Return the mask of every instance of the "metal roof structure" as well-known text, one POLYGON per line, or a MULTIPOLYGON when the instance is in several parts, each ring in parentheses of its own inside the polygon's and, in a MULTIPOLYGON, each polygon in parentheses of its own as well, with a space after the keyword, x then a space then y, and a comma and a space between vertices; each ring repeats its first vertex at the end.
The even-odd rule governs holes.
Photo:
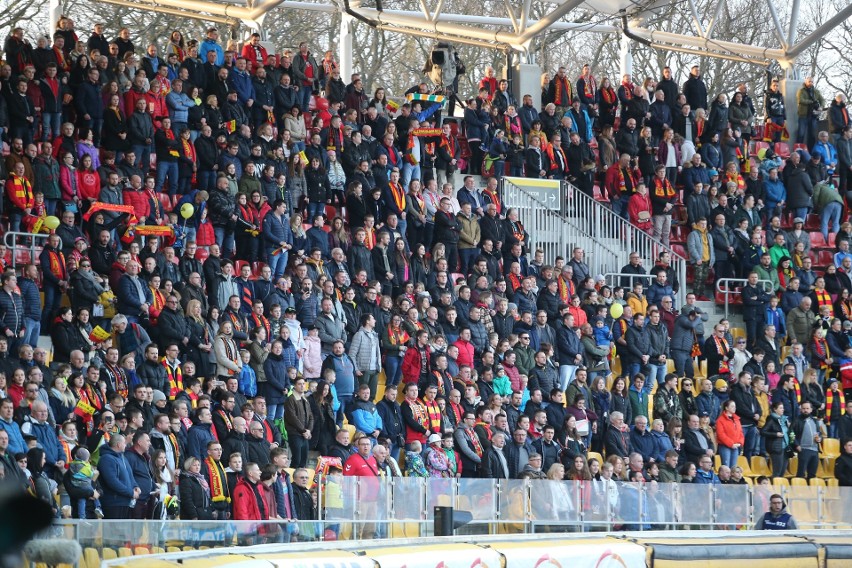
MULTIPOLYGON (((790 74, 795 73, 793 63, 802 52, 825 36, 829 31, 852 15, 852 2, 843 8, 806 36, 799 39, 797 29, 802 0, 791 0, 788 21, 782 22, 776 7, 777 0, 765 0, 777 44, 770 46, 747 45, 715 37, 714 32, 727 0, 713 0, 703 14, 697 0, 492 0, 481 9, 494 15, 445 12, 445 0, 419 0, 420 11, 394 9, 380 0, 319 0, 315 2, 290 0, 97 0, 133 9, 145 10, 221 23, 242 23, 263 33, 263 19, 272 10, 280 8, 342 14, 341 36, 351 35, 351 24, 355 19, 380 30, 518 52, 528 56, 533 39, 546 29, 579 30, 590 33, 620 33, 624 39, 657 48, 761 64, 776 62, 790 74), (675 3, 691 14, 694 35, 677 34, 647 26, 655 13, 675 3), (578 9, 592 10, 602 15, 595 23, 571 21, 572 12, 578 9), (530 19, 533 12, 544 15, 537 20, 530 19)), ((58 5, 58 0, 52 0, 51 4, 58 5)))

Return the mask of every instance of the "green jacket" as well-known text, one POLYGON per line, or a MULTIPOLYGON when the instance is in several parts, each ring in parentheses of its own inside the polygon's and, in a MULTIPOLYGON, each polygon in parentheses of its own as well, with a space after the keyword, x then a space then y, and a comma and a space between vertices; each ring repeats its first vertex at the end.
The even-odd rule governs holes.
POLYGON ((823 182, 815 185, 814 188, 814 192, 812 197, 814 205, 815 212, 820 213, 823 211, 824 207, 833 202, 839 203, 843 206, 843 200, 838 191, 831 185, 823 182))

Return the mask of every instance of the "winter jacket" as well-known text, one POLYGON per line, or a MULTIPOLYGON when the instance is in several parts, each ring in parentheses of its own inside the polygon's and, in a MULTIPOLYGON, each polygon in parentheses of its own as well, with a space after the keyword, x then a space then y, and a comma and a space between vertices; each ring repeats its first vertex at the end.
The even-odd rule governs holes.
MULTIPOLYGON (((103 507, 128 507, 133 498, 134 488, 137 486, 133 476, 131 467, 124 453, 119 453, 106 444, 100 447, 99 453, 98 470, 100 474, 99 483, 102 489, 100 500, 103 507)), ((206 445, 204 453, 206 457, 206 445)))

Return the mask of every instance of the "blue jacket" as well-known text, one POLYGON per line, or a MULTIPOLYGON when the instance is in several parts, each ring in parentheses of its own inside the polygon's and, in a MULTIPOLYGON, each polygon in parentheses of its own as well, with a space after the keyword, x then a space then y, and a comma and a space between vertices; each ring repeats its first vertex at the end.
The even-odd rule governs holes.
POLYGON ((577 354, 582 354, 582 345, 574 330, 568 328, 561 324, 557 330, 557 352, 560 365, 576 365, 575 358, 577 354))
POLYGON ((335 386, 339 396, 351 396, 355 394, 355 368, 354 363, 349 354, 345 353, 339 357, 333 354, 329 355, 323 363, 323 368, 334 368, 336 376, 335 386))
POLYGON ((713 393, 707 394, 701 392, 695 399, 699 415, 706 411, 709 415, 711 425, 714 425, 717 418, 720 412, 721 406, 719 399, 713 393))
POLYGON ((89 114, 93 120, 99 120, 103 118, 104 110, 104 105, 99 85, 94 84, 90 81, 86 80, 78 86, 75 96, 75 104, 79 115, 89 114))
POLYGON ((702 183, 705 190, 710 184, 711 180, 707 168, 703 166, 691 166, 693 167, 684 168, 682 176, 685 189, 685 194, 689 194, 694 192, 694 183, 702 183))
POLYGON ((262 225, 263 236, 267 249, 270 250, 278 247, 280 242, 285 242, 289 244, 293 244, 293 234, 285 214, 280 221, 271 211, 264 218, 262 225))
POLYGON ((22 278, 18 280, 19 287, 24 305, 24 318, 40 321, 42 313, 40 294, 37 284, 31 280, 26 278, 22 278))
POLYGON ((264 362, 263 366, 266 382, 260 383, 260 392, 266 396, 268 404, 278 405, 283 404, 286 398, 286 393, 289 389, 290 385, 287 373, 288 367, 283 358, 270 353, 264 362))
POLYGON ((711 471, 709 472, 705 472, 699 469, 696 471, 696 475, 693 482, 695 484, 720 484, 720 481, 717 475, 711 471))
POLYGON ((773 325, 776 329, 777 333, 782 336, 787 336, 786 323, 786 319, 784 316, 783 310, 779 307, 774 310, 767 305, 765 319, 765 325, 773 325))
MULTIPOLYGON (((141 456, 132 449, 129 446, 124 454, 125 460, 130 469, 134 485, 140 487, 140 498, 144 498, 149 495, 153 488, 153 481, 149 461, 145 456, 141 456)), ((103 464, 103 456, 99 463, 103 464)))
POLYGON ((186 450, 188 455, 193 456, 202 460, 206 459, 207 455, 207 444, 215 439, 212 433, 212 424, 203 424, 199 423, 194 425, 188 430, 186 450))
POLYGON ((195 106, 194 100, 190 99, 184 92, 178 93, 172 90, 166 97, 166 101, 172 122, 187 123, 188 121, 188 109, 195 106))
POLYGON ((668 435, 663 432, 659 432, 655 430, 651 430, 651 434, 655 441, 655 453, 651 456, 659 463, 663 463, 665 460, 665 455, 669 450, 673 449, 673 445, 668 435))
POLYGON ((234 156, 224 151, 220 156, 217 163, 219 167, 220 172, 227 172, 227 166, 232 163, 235 165, 236 170, 235 174, 237 179, 241 177, 243 172, 242 163, 239 156, 234 156))
POLYGON ((56 432, 53 426, 46 422, 42 423, 36 421, 30 417, 27 417, 21 430, 22 434, 27 435, 31 435, 35 437, 40 447, 45 451, 46 457, 46 463, 51 465, 64 458, 56 432))
POLYGON ((487 133, 485 126, 489 124, 488 116, 486 112, 481 110, 476 110, 468 108, 464 112, 464 122, 466 127, 467 137, 470 140, 485 140, 487 133))
POLYGON ((238 100, 241 105, 245 106, 248 100, 254 100, 256 96, 251 77, 247 72, 241 72, 235 68, 231 70, 231 71, 228 77, 228 85, 237 92, 238 100))
MULTIPOLYGON (((137 292, 130 276, 125 273, 119 280, 116 292, 118 313, 134 316, 139 316, 141 303, 139 300, 137 292)), ((139 278, 145 298, 145 302, 150 305, 153 299, 150 289, 146 283, 139 278)))
POLYGON ((0 417, 0 430, 7 431, 9 438, 8 452, 13 455, 19 453, 26 453, 27 449, 20 426, 14 421, 7 422, 0 417))
POLYGON ((819 155, 822 159, 822 163, 828 167, 829 174, 834 173, 834 168, 829 165, 838 163, 838 156, 837 151, 834 145, 830 143, 824 143, 817 141, 812 150, 812 155, 819 155))
POLYGON ((522 105, 517 110, 520 117, 523 131, 526 133, 530 131, 534 121, 539 120, 539 113, 534 106, 522 105))
POLYGON ((123 453, 119 453, 105 444, 100 449, 100 458, 98 464, 98 469, 100 473, 99 481, 102 487, 101 502, 102 506, 111 507, 129 506, 133 496, 133 491, 136 486, 130 466, 123 453))
POLYGON ((202 63, 207 63, 207 52, 212 50, 216 52, 217 56, 215 62, 215 66, 221 67, 224 63, 224 52, 222 47, 215 41, 208 38, 203 40, 199 46, 198 55, 202 63))
POLYGON ((367 434, 371 435, 373 431, 377 430, 381 431, 383 427, 382 417, 379 415, 375 405, 371 402, 365 402, 361 400, 355 400, 352 404, 352 415, 354 424, 358 430, 367 434))
POLYGON ((786 201, 787 195, 786 189, 781 179, 779 178, 773 181, 767 177, 764 181, 764 185, 766 196, 767 207, 773 206, 786 201))
POLYGON ((647 464, 651 458, 656 457, 658 443, 656 439, 649 430, 645 430, 644 435, 640 435, 635 426, 630 432, 629 441, 630 439, 630 452, 640 453, 647 464))
POLYGON ((306 251, 309 252, 315 248, 320 250, 323 259, 330 259, 330 250, 328 234, 324 230, 317 227, 312 227, 306 231, 307 247, 306 251))

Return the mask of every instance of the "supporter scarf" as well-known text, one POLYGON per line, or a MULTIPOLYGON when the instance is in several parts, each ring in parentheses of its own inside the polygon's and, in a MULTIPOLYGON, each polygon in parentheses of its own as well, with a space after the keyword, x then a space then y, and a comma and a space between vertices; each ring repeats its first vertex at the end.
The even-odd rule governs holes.
POLYGON ((550 161, 550 169, 555 171, 560 169, 560 163, 564 169, 567 169, 567 159, 560 145, 559 147, 549 143, 546 152, 550 161), (556 159, 557 154, 562 157, 561 162, 556 159))
POLYGON ((367 249, 372 250, 376 243, 375 238, 375 229, 371 228, 365 228, 365 239, 364 244, 367 249))
POLYGON ((129 387, 126 376, 123 369, 119 367, 116 367, 108 363, 105 363, 105 369, 107 374, 112 376, 116 391, 126 399, 128 398, 129 391, 129 387))
POLYGON ((566 77, 561 78, 557 76, 554 79, 554 104, 557 106, 570 106, 572 97, 571 92, 571 88, 566 77), (562 104, 563 100, 567 100, 567 104, 562 104))
POLYGON ((734 173, 736 174, 726 174, 725 178, 725 182, 735 182, 738 189, 745 189, 746 185, 744 180, 741 175, 734 173))
MULTIPOLYGON (((169 400, 175 400, 176 396, 184 389, 182 377, 182 371, 179 365, 175 365, 174 370, 169 364, 167 358, 163 356, 161 363, 165 369, 167 376, 170 390, 169 393, 169 400)), ((190 397, 193 397, 192 393, 190 393, 190 397)), ((195 408, 194 403, 192 408, 195 408)))
MULTIPOLYGON (((714 335, 714 339, 717 353, 723 357, 727 354, 729 350, 727 342, 724 338, 720 338, 714 335)), ((728 362, 720 359, 719 366, 719 374, 726 374, 730 373, 730 368, 728 362)))
MULTIPOLYGON (((226 427, 229 433, 233 428, 232 419, 223 409, 219 408, 215 413, 220 416, 223 420, 226 427)), ((212 429, 215 431, 215 428, 212 429)))
MULTIPOLYGON (((168 140, 175 140, 175 138, 174 134, 171 129, 168 129, 163 132, 168 140)), ((178 150, 174 149, 169 149, 169 154, 174 157, 179 157, 179 153, 178 150)))
POLYGON ((411 165, 418 165, 418 157, 414 156, 412 153, 415 147, 414 136, 413 134, 409 134, 408 141, 406 148, 406 153, 405 158, 407 162, 411 165))
POLYGON ((406 196, 401 185, 397 183, 389 182, 389 186, 390 192, 394 200, 394 203, 400 212, 404 212, 406 207, 406 196))
POLYGON ((406 397, 406 401, 408 402, 411 409, 413 418, 417 424, 421 425, 425 429, 429 429, 429 425, 426 406, 418 399, 411 399, 406 397))
POLYGON ((426 154, 430 156, 434 156, 435 154, 436 146, 434 142, 431 142, 426 144, 425 148, 426 154))
POLYGON ((501 212, 501 205, 499 197, 496 191, 491 190, 487 188, 482 192, 485 197, 486 195, 495 206, 498 216, 501 212))
POLYGON ((674 198, 676 194, 675 190, 668 179, 661 179, 655 175, 654 182, 654 193, 656 197, 668 199, 674 198))
POLYGON ((508 275, 508 279, 511 290, 513 293, 520 288, 521 284, 521 280, 519 276, 511 272, 508 275))
POLYGON ((64 281, 68 279, 67 274, 65 260, 63 253, 48 247, 49 263, 49 269, 52 274, 61 281, 64 281))
MULTIPOLYGON (((825 370, 830 368, 830 365, 825 362, 825 359, 828 358, 829 352, 827 342, 825 338, 821 339, 814 337, 814 354, 818 357, 820 364, 820 369, 825 370)), ((798 397, 798 391, 797 393, 797 399, 798 397)))
POLYGON ((391 345, 403 345, 409 341, 410 337, 404 329, 400 328, 398 330, 394 330, 389 324, 388 329, 388 334, 389 340, 391 345))
POLYGON ((157 197, 151 189, 146 188, 146 194, 148 198, 150 210, 150 217, 152 217, 156 220, 162 219, 162 205, 157 197))
MULTIPOLYGON (((483 457, 483 449, 478 437, 477 433, 472 429, 469 428, 464 430, 471 441, 472 446, 474 451, 479 457, 483 457)), ((477 422, 477 424, 482 424, 486 430, 489 440, 491 436, 490 427, 483 422, 477 422)))
POLYGON ((261 314, 259 316, 252 311, 252 320, 254 324, 255 328, 262 327, 266 330, 267 337, 270 337, 270 326, 269 322, 267 318, 261 314))
POLYGON ((71 448, 69 444, 64 440, 59 439, 59 441, 63 455, 65 464, 65 469, 68 469, 72 460, 71 448))
POLYGON ((462 423, 463 415, 464 412, 460 404, 450 401, 448 404, 449 409, 452 413, 455 419, 455 424, 458 425, 462 423))
POLYGON ((168 438, 171 444, 175 464, 179 464, 181 455, 180 448, 180 444, 177 437, 175 433, 170 431, 168 435, 168 438))
POLYGON ((696 131, 697 138, 699 139, 702 137, 706 121, 705 119, 701 119, 701 120, 696 119, 695 121, 696 131))
POLYGON ((439 432, 441 427, 441 413, 440 408, 436 400, 428 402, 424 400, 422 403, 428 416, 428 423, 426 427, 429 430, 434 433, 439 432))
POLYGON ((389 160, 390 165, 393 167, 399 167, 398 161, 398 157, 397 153, 391 145, 391 147, 385 146, 389 160))
POLYGON ((601 95, 604 101, 611 105, 615 103, 617 99, 617 95, 614 89, 607 87, 600 90, 601 95))
MULTIPOLYGON (((825 408, 825 420, 826 424, 831 424, 832 413, 834 406, 834 395, 835 391, 829 389, 826 391, 825 408)), ((838 389, 836 392, 838 396, 838 405, 841 418, 845 413, 845 396, 842 390, 838 389)))
POLYGON ((584 95, 590 99, 594 100, 597 87, 595 78, 590 74, 588 77, 580 76, 584 83, 584 95))
POLYGON ((86 387, 78 389, 72 389, 78 401, 73 413, 82 419, 82 420, 86 429, 86 435, 90 436, 94 429, 94 425, 93 416, 95 411, 95 407, 91 402, 86 387))
POLYGON ((156 315, 152 319, 152 323, 156 323, 157 318, 156 316, 161 312, 165 305, 166 299, 163 293, 158 289, 152 288, 154 287, 149 287, 152 293, 152 303, 149 309, 149 313, 156 315))
POLYGON ((814 289, 814 294, 817 301, 817 312, 819 312, 821 307, 826 306, 830 307, 830 317, 834 317, 833 305, 830 294, 824 289, 820 290, 818 289, 814 289))
MULTIPOLYGON (((236 344, 231 338, 223 337, 223 344, 226 354, 227 359, 234 362, 238 361, 238 352, 236 344)), ((234 371, 228 368, 228 375, 231 376, 235 375, 234 371)), ((231 314, 231 320, 235 319, 235 314, 231 314)), ((230 425, 229 428, 230 431, 230 425)))
POLYGON ((569 304, 575 293, 575 283, 571 280, 566 280, 561 274, 557 279, 559 297, 563 304, 569 304))
POLYGON ((522 127, 519 115, 512 116, 506 115, 505 118, 505 132, 513 134, 520 134, 522 131, 522 127))
POLYGON ((623 97, 627 100, 632 100, 634 95, 635 85, 630 82, 622 82, 621 86, 623 87, 625 92, 623 97))
MULTIPOLYGON (((486 438, 490 441, 492 438, 492 431, 490 425, 478 419, 474 426, 482 426, 486 434, 486 438)), ((474 432, 474 436, 478 441, 478 437, 474 432)))
POLYGON ((440 145, 446 149, 451 158, 455 158, 455 141, 451 134, 449 137, 442 135, 440 145))
POLYGON ((511 221, 511 229, 513 237, 523 245, 525 238, 524 227, 520 221, 511 221))
MULTIPOLYGON (((186 140, 181 138, 184 156, 194 164, 196 163, 196 152, 193 144, 190 140, 186 140)), ((191 180, 194 184, 196 181, 196 174, 197 173, 193 172, 191 180)))
POLYGON ((222 503, 220 502, 230 503, 231 500, 224 470, 222 469, 220 464, 211 457, 205 459, 207 466, 209 478, 208 480, 211 497, 211 502, 216 503, 222 503))
POLYGON ((787 285, 789 284, 790 280, 796 276, 795 272, 791 269, 784 269, 779 267, 778 271, 779 283, 782 289, 786 289, 787 285))
MULTIPOLYGON (((794 391, 796 392, 797 402, 801 403, 801 389, 800 384, 797 378, 793 376, 794 391)), ((826 343, 826 353, 830 352, 828 351, 827 342, 826 343)))

